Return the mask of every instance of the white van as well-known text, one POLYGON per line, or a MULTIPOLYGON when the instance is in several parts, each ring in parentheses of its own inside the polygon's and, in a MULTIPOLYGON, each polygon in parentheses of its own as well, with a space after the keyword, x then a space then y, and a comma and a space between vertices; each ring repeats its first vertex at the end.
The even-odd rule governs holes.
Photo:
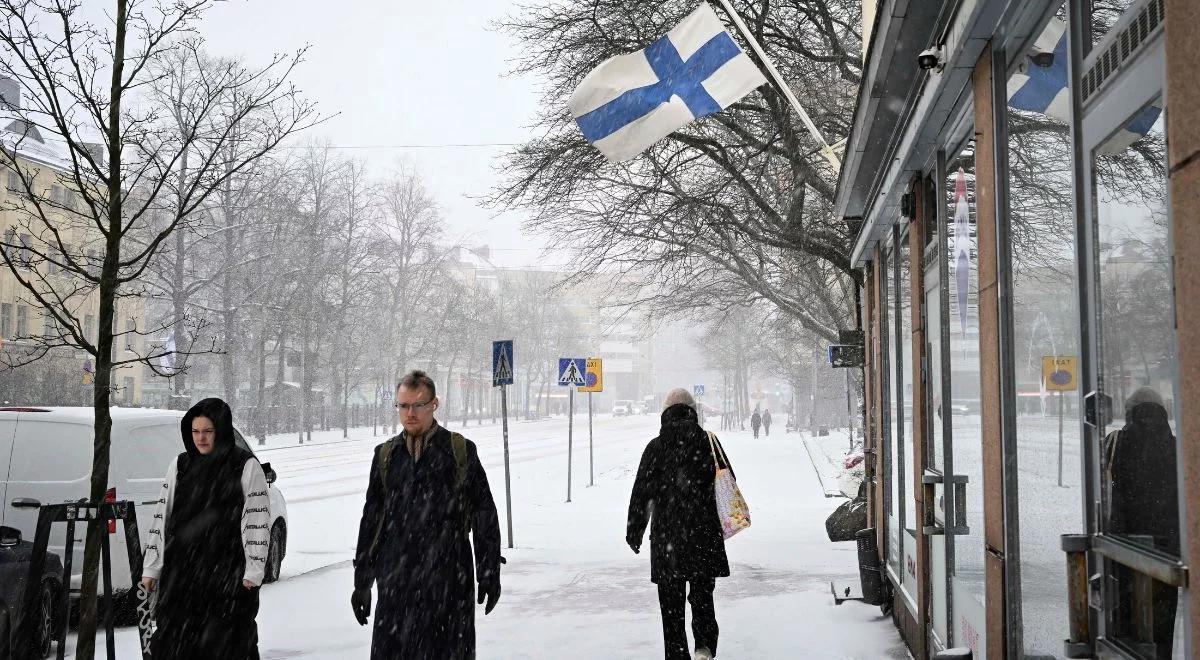
MULTIPOLYGON (((88 496, 94 437, 94 409, 81 407, 0 408, 0 525, 17 528, 27 540, 33 540, 41 504, 75 501, 88 496)), ((108 498, 136 502, 138 530, 144 547, 166 470, 172 458, 184 451, 180 429, 183 412, 178 411, 113 407, 108 498)), ((265 581, 277 580, 286 548, 287 521, 285 500, 273 484, 276 475, 266 464, 272 524, 265 581)), ((128 590, 131 584, 124 533, 119 522, 112 536, 112 582, 114 591, 128 590)), ((72 561, 72 588, 79 588, 83 562, 84 525, 77 525, 75 550, 72 561)), ((65 545, 65 523, 54 524, 48 548, 62 557, 65 545)), ((244 449, 250 450, 241 434, 235 430, 235 443, 244 449)))

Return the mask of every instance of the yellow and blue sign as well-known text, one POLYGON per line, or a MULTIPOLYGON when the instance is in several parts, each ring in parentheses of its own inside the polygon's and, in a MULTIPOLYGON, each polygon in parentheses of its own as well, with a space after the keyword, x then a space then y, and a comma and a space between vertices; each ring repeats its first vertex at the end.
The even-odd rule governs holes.
POLYGON ((583 392, 603 392, 603 364, 601 358, 587 358, 584 378, 586 383, 582 386, 578 387, 578 391, 583 392))
POLYGON ((1075 391, 1078 387, 1078 358, 1074 356, 1043 356, 1042 361, 1042 381, 1046 391, 1075 391))

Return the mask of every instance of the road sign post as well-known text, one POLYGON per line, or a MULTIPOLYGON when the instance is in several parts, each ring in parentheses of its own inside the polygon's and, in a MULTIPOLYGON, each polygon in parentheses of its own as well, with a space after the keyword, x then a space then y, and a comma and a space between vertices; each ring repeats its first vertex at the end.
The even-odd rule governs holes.
POLYGON ((589 443, 589 487, 594 486, 594 471, 593 426, 593 393, 588 391, 588 421, 589 443))
POLYGON ((589 487, 594 486, 594 447, 593 424, 593 393, 603 391, 603 364, 601 358, 587 358, 584 377, 585 384, 578 387, 578 391, 588 393, 588 420, 589 442, 589 487))
POLYGON ((513 384, 513 341, 509 340, 493 341, 493 387, 499 386, 501 390, 502 426, 505 479, 508 544, 508 548, 513 548, 513 530, 510 463, 507 398, 506 391, 507 385, 513 384))
POLYGON ((558 385, 569 387, 568 430, 568 459, 567 482, 567 502, 571 503, 572 483, 573 447, 573 429, 574 395, 576 387, 587 385, 586 378, 586 361, 582 358, 559 358, 559 372, 558 385))
POLYGON ((512 503, 511 492, 510 461, 508 425, 508 412, 506 390, 507 386, 501 385, 502 422, 504 454, 506 501, 508 549, 514 548, 513 541, 512 503))
POLYGON ((567 482, 567 502, 571 503, 572 485, 572 473, 573 459, 572 455, 573 449, 573 416, 574 396, 575 388, 570 386, 569 393, 568 437, 568 459, 567 482))
POLYGON ((1074 356, 1043 356, 1042 361, 1042 381, 1045 391, 1058 391, 1058 485, 1063 487, 1063 438, 1064 392, 1076 390, 1078 379, 1078 358, 1074 356))

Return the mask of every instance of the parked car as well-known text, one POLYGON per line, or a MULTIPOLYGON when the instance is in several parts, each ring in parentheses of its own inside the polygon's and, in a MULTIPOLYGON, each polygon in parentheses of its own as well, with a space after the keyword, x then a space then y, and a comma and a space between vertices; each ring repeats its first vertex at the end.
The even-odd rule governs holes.
POLYGON ((633 405, 633 401, 629 400, 617 400, 614 404, 613 411, 613 415, 619 417, 632 415, 634 410, 633 405))
MULTIPOLYGON (((28 540, 34 534, 41 504, 76 501, 88 495, 92 458, 94 411, 90 408, 0 408, 0 491, 5 499, 0 510, 0 524, 19 530, 28 540)), ((144 547, 168 465, 183 449, 180 431, 181 411, 114 407, 112 411, 113 424, 107 499, 132 501, 136 505, 138 529, 144 547)), ((277 580, 286 549, 288 524, 286 502, 274 483, 276 476, 269 464, 264 464, 272 516, 272 526, 267 558, 266 582, 277 580)), ((120 603, 133 604, 125 535, 119 528, 112 535, 112 584, 120 603)), ((84 525, 76 526, 76 541, 72 564, 71 587, 78 588, 82 576, 84 525)), ((61 554, 65 546, 65 525, 54 525, 49 550, 61 554)), ((245 450, 251 451, 240 432, 235 429, 235 443, 245 450)))
POLYGON ((0 526, 0 660, 7 660, 17 656, 16 651, 21 644, 28 644, 32 653, 26 657, 46 658, 50 656, 54 634, 57 629, 55 615, 55 606, 61 593, 62 562, 58 554, 47 552, 41 580, 32 587, 39 590, 35 611, 28 613, 23 612, 33 546, 31 541, 23 539, 20 530, 10 527, 0 526), (27 614, 36 617, 32 627, 33 638, 18 638, 20 625, 27 614))

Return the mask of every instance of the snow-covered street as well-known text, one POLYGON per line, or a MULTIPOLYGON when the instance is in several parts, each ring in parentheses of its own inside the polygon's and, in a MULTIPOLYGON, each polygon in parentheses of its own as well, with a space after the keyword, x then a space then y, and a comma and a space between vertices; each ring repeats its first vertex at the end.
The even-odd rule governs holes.
MULTIPOLYGON (((656 593, 649 579, 648 552, 635 556, 624 543, 625 512, 641 449, 657 431, 657 416, 595 417, 595 486, 589 488, 587 414, 575 417, 573 502, 566 504, 567 428, 565 417, 510 425, 515 548, 504 550, 503 596, 496 611, 486 617, 478 610, 479 658, 661 658, 662 640, 656 593)), ((754 440, 749 431, 721 433, 752 511, 753 528, 727 542, 733 576, 718 581, 716 601, 721 632, 720 657, 733 659, 786 658, 908 658, 896 631, 878 608, 851 602, 835 607, 829 589, 830 579, 858 579, 854 543, 830 544, 822 526, 828 513, 844 500, 825 498, 799 436, 795 433, 754 440)), ((262 658, 327 660, 368 657, 371 628, 358 626, 351 613, 352 556, 372 452, 376 439, 367 428, 353 433, 347 442, 331 431, 312 444, 287 446, 274 441, 256 451, 280 474, 277 484, 288 500, 291 527, 282 581, 264 588, 258 620, 262 658)), ((478 444, 504 526, 503 454, 500 425, 458 429, 478 444)), ((126 628, 118 633, 118 657, 137 657, 135 630, 126 628)))

